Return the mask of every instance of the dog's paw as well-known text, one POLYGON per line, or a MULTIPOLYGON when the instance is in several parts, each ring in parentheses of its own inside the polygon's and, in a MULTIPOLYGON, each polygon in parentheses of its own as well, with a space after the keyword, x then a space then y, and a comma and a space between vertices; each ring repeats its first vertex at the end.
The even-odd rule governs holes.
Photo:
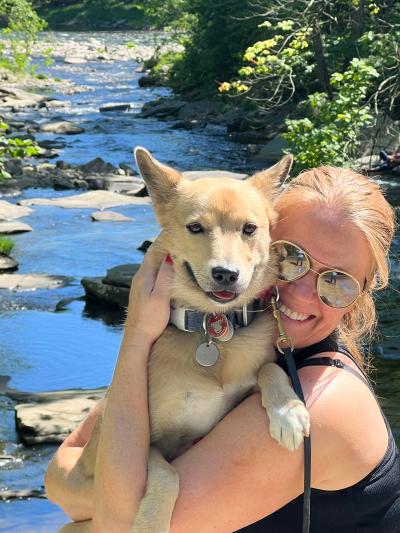
POLYGON ((290 400, 287 404, 269 412, 270 422, 270 434, 279 444, 292 451, 298 448, 302 443, 305 436, 309 436, 310 432, 310 419, 309 414, 303 402, 298 399, 294 400, 290 400))

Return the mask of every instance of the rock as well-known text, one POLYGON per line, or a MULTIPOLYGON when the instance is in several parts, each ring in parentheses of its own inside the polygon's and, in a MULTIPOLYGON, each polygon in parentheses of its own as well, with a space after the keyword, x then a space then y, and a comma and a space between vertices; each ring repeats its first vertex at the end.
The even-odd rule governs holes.
POLYGON ((102 279, 103 283, 114 286, 119 287, 123 287, 130 288, 133 276, 137 272, 140 267, 140 264, 124 264, 108 269, 106 276, 102 279))
POLYGON ((83 278, 81 282, 86 294, 86 299, 110 305, 114 307, 125 308, 128 306, 129 298, 129 289, 125 287, 118 287, 103 283, 103 278, 99 277, 91 278, 83 278))
POLYGON ((57 164, 45 162, 37 165, 37 167, 36 167, 39 172, 49 172, 53 171, 57 168, 56 165, 57 164))
POLYGON ((0 222, 0 234, 14 234, 32 231, 32 227, 27 224, 19 222, 0 222))
POLYGON ((18 262, 13 258, 4 254, 0 254, 0 273, 8 272, 10 271, 14 271, 18 269, 18 262))
POLYGON ((15 413, 16 427, 18 434, 24 442, 30 445, 41 443, 61 443, 77 426, 87 415, 92 408, 105 396, 105 388, 95 390, 95 393, 88 391, 84 395, 80 394, 75 397, 44 401, 37 403, 31 403, 17 404, 15 407, 15 413))
POLYGON ((136 197, 144 198, 149 196, 148 191, 146 186, 142 186, 142 187, 129 190, 125 194, 136 197))
POLYGON ((98 109, 101 112, 125 111, 131 109, 131 104, 129 103, 114 103, 116 104, 109 103, 111 104, 106 104, 98 109))
POLYGON ((116 212, 108 211, 99 211, 91 214, 91 219, 94 221, 111 221, 116 222, 133 221, 134 219, 121 214, 116 212))
POLYGON ((104 178, 104 183, 102 188, 107 191, 120 192, 132 191, 133 190, 138 191, 143 188, 143 180, 140 178, 123 175, 112 175, 104 178))
POLYGON ((84 58, 76 56, 67 56, 65 57, 64 58, 64 63, 69 64, 86 64, 87 62, 88 61, 84 58))
POLYGON ((46 199, 40 198, 23 200, 19 203, 24 206, 31 205, 52 205, 67 208, 91 208, 104 209, 122 205, 145 205, 150 203, 149 198, 138 198, 107 191, 98 190, 62 198, 46 199))
POLYGON ((66 107, 70 105, 70 103, 71 102, 54 99, 52 100, 46 101, 39 103, 39 108, 53 109, 57 108, 66 107))
POLYGON ((122 170, 124 170, 126 175, 129 176, 136 176, 139 174, 129 165, 124 163, 120 163, 119 166, 122 170))
POLYGON ((237 179, 244 179, 246 176, 246 174, 238 173, 234 173, 229 171, 219 170, 201 170, 197 171, 186 171, 182 173, 185 179, 192 180, 190 181, 196 180, 202 178, 214 178, 227 177, 237 179))
POLYGON ((4 167, 7 172, 13 177, 14 176, 21 176, 23 172, 22 168, 23 164, 21 159, 12 158, 4 162, 4 167))
POLYGON ((181 108, 186 104, 185 102, 171 99, 161 98, 154 101, 150 102, 144 104, 141 111, 138 116, 144 118, 152 116, 156 116, 161 118, 172 115, 172 116, 176 115, 181 108))
POLYGON ((155 239, 156 238, 150 238, 152 239, 147 239, 143 241, 141 245, 136 250, 143 251, 145 254, 149 248, 153 243, 155 239))
POLYGON ((190 121, 195 120, 199 122, 208 122, 210 118, 214 117, 219 114, 223 106, 220 102, 206 101, 192 101, 187 103, 180 107, 177 115, 178 119, 186 122, 190 121))
POLYGON ((65 170, 71 168, 71 165, 62 160, 58 160, 56 163, 56 167, 59 169, 65 170))
POLYGON ((98 157, 86 163, 79 166, 79 167, 83 172, 88 173, 105 174, 112 173, 116 168, 110 163, 104 161, 101 157, 98 157))
POLYGON ((0 500, 6 501, 10 501, 16 499, 20 500, 24 499, 39 498, 43 498, 43 499, 47 498, 44 487, 41 487, 37 489, 6 490, 0 490, 0 500))
POLYGON ((60 288, 66 285, 70 278, 63 276, 54 276, 46 274, 0 274, 0 289, 6 289, 16 291, 20 291, 40 289, 53 289, 60 288))
POLYGON ((262 146, 260 150, 255 154, 250 156, 248 162, 251 164, 255 164, 266 167, 277 162, 284 154, 284 150, 288 150, 288 143, 283 139, 279 135, 273 139, 273 140, 262 146))
POLYGON ((22 207, 8 202, 4 200, 0 200, 0 221, 7 220, 12 220, 26 216, 33 212, 33 210, 27 207, 22 207))
POLYGON ((40 126, 40 131, 43 132, 53 133, 60 134, 79 134, 85 131, 84 129, 77 125, 71 122, 67 121, 53 121, 48 123, 42 124, 40 126))
POLYGON ((159 76, 145 75, 143 76, 142 76, 138 79, 138 83, 139 87, 149 87, 158 86, 162 85, 162 81, 160 77, 159 76))
MULTIPOLYGON (((41 147, 45 149, 61 149, 65 148, 66 145, 67 144, 61 141, 51 140, 42 140, 37 142, 37 144, 41 147)), ((60 168, 59 163, 65 163, 62 161, 57 161, 56 165, 59 169, 60 168)))

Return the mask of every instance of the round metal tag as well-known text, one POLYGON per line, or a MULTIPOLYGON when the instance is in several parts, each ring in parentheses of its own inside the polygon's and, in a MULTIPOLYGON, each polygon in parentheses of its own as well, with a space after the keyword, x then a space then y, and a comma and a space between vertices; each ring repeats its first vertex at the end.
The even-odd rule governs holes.
POLYGON ((202 366, 206 367, 210 367, 214 365, 218 361, 219 355, 219 350, 217 346, 213 343, 208 343, 206 342, 199 345, 196 351, 195 358, 197 362, 202 366))
POLYGON ((225 314, 211 314, 207 316, 206 325, 206 330, 209 335, 215 339, 221 341, 225 341, 229 340, 232 336, 234 331, 233 327, 231 323, 228 319, 225 314))

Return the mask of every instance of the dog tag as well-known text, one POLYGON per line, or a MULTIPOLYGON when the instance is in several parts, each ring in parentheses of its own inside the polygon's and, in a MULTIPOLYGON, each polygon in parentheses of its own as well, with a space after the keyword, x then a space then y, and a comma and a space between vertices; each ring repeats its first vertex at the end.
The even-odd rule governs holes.
POLYGON ((232 338, 234 331, 233 325, 232 324, 225 314, 211 314, 207 316, 206 325, 206 332, 213 338, 219 341, 224 342, 228 341, 232 338))
POLYGON ((199 345, 196 351, 195 358, 198 363, 202 366, 206 367, 210 367, 214 365, 218 361, 219 355, 219 349, 214 343, 210 342, 206 342, 199 345))

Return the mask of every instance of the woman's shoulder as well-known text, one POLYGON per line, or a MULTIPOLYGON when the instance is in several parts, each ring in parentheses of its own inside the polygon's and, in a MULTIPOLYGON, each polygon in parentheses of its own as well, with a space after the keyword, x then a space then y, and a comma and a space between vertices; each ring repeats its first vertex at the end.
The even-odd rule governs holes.
POLYGON ((313 460, 316 488, 327 490, 334 490, 353 485, 363 478, 380 462, 386 451, 388 444, 388 431, 377 400, 364 380, 358 378, 363 376, 356 364, 345 355, 339 352, 324 352, 313 355, 310 359, 330 358, 341 362, 353 371, 348 371, 341 364, 308 366, 299 369, 299 376, 311 418, 312 443, 313 447, 313 460))

